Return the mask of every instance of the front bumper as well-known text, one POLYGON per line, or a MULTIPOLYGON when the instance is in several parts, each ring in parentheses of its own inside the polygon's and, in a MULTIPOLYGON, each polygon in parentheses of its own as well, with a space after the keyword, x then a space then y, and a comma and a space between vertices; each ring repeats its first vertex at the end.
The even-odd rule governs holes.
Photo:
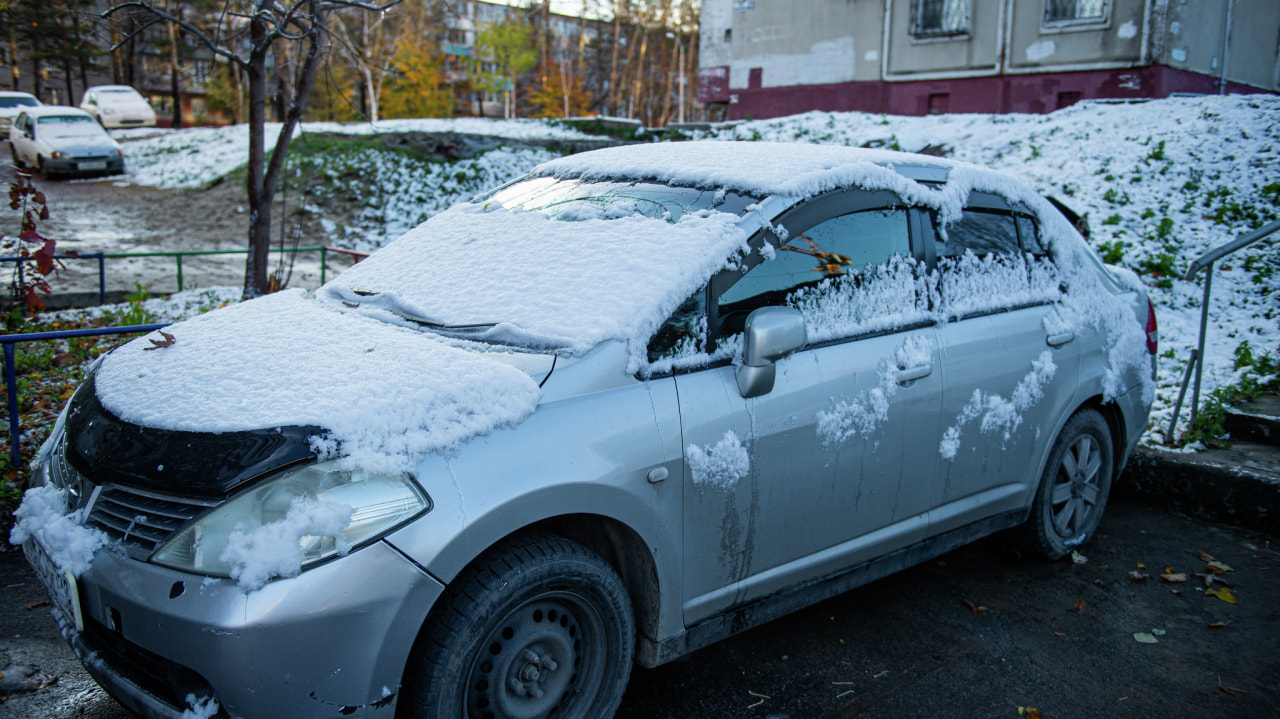
POLYGON ((78 632, 73 621, 53 605, 62 633, 91 675, 122 704, 146 718, 178 719, 187 708, 186 695, 214 696, 223 710, 217 716, 283 718, 392 717, 406 659, 428 611, 444 587, 387 544, 379 542, 286 580, 277 580, 246 596, 231 580, 203 578, 123 557, 102 549, 77 583, 84 630, 78 632))
POLYGON ((49 158, 43 159, 43 168, 46 173, 60 175, 84 175, 117 174, 124 173, 124 159, 118 155, 114 157, 72 158, 53 159, 49 158))

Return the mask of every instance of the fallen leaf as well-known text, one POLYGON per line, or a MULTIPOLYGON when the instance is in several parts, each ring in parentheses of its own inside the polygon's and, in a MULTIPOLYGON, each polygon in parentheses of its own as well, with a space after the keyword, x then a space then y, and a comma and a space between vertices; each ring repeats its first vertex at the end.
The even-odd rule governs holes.
POLYGON ((1145 569, 1147 568, 1144 562, 1137 562, 1136 565, 1139 569, 1145 569))
POLYGON ((1148 579, 1149 575, 1137 570, 1133 570, 1128 573, 1128 576, 1132 579, 1136 581, 1142 581, 1148 579))
POLYGON ((1186 573, 1166 573, 1160 575, 1165 582, 1172 583, 1183 583, 1187 582, 1188 578, 1186 573))
POLYGON ((176 338, 172 335, 160 329, 159 333, 163 336, 163 340, 149 339, 153 346, 143 348, 144 351, 170 347, 171 346, 176 343, 176 338))
POLYGON ((1207 553, 1202 551, 1199 555, 1201 561, 1208 562, 1212 561, 1215 559, 1207 553))
POLYGON ((1164 573, 1167 574, 1172 574, 1174 573, 1173 569, 1170 565, 1166 565, 1164 569, 1164 573))
POLYGON ((1166 633, 1166 631, 1161 629, 1153 629, 1151 633, 1155 636, 1164 636, 1166 633))
POLYGON ((1059 637, 1065 637, 1066 635, 1065 633, 1059 632, 1054 632, 1054 636, 1059 637))
POLYGON ((1073 607, 1074 611, 1079 612, 1088 606, 1088 602, 1082 600, 1074 603, 1073 607))
POLYGON ((26 605, 27 610, 32 610, 48 606, 50 604, 49 600, 42 600, 26 605))
POLYGON ((1219 685, 1217 689, 1216 693, 1239 694, 1249 694, 1247 690, 1219 685))
POLYGON ((974 603, 966 599, 962 599, 962 602, 974 613, 981 613, 989 610, 984 606, 977 605, 974 603))
POLYGON ((1215 574, 1223 574, 1230 571, 1233 571, 1232 568, 1220 562, 1214 561, 1210 561, 1205 565, 1205 569, 1215 574))
POLYGON ((1017 708, 1019 716, 1025 717, 1028 719, 1043 719, 1043 715, 1041 711, 1033 707, 1023 707, 1019 706, 1017 708))
POLYGON ((1225 587, 1206 589, 1205 592, 1206 596, 1214 596, 1222 600, 1231 604, 1237 604, 1237 600, 1229 588, 1225 587))
POLYGON ((1184 590, 1176 589, 1175 590, 1171 590, 1171 593, 1177 596, 1182 596, 1184 592, 1182 591, 1184 590))
POLYGON ((1207 625, 1211 628, 1221 628, 1225 626, 1224 622, 1219 621, 1218 622, 1214 622, 1207 625))
POLYGON ((1074 564, 1078 565, 1087 563, 1088 561, 1087 557, 1086 557, 1077 551, 1073 551, 1071 554, 1071 558, 1074 564))
POLYGON ((1140 643, 1151 644, 1158 643, 1158 639, 1153 635, 1149 633, 1134 633, 1133 635, 1134 639, 1140 643))

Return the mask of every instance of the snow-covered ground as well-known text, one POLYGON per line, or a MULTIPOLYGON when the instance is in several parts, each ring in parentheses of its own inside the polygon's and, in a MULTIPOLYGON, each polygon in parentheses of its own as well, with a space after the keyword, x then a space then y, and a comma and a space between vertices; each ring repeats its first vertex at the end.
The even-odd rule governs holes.
MULTIPOLYGON (((1203 275, 1190 283, 1181 279, 1191 261, 1206 251, 1280 217, 1280 98, 1266 96, 1173 98, 1141 103, 1084 103, 1047 115, 957 115, 914 117, 815 112, 786 118, 748 122, 702 134, 706 139, 779 141, 856 146, 870 144, 912 151, 931 145, 949 145, 954 158, 1001 170, 1066 203, 1091 221, 1093 246, 1110 262, 1136 271, 1148 288, 1157 308, 1160 327, 1161 365, 1150 442, 1168 423, 1182 373, 1197 338, 1203 275)), ((362 149, 359 156, 317 162, 296 171, 330 173, 330 191, 369 194, 364 211, 340 225, 331 220, 325 225, 348 244, 371 249, 479 190, 524 172, 551 155, 544 150, 500 149, 454 165, 411 162, 396 153, 362 149), (345 188, 340 164, 354 163, 377 168, 345 188), (368 176, 379 178, 370 190, 368 176)), ((1246 340, 1255 351, 1276 351, 1279 340, 1275 238, 1228 258, 1215 272, 1204 391, 1235 382, 1241 375, 1233 367, 1235 349, 1246 340)), ((128 143, 129 182, 159 187, 192 187, 208 183, 245 163, 247 131, 240 126, 155 133, 128 143)), ((540 121, 463 120, 394 120, 376 124, 307 124, 302 131, 381 132, 462 132, 518 139, 584 139, 582 134, 540 121)))

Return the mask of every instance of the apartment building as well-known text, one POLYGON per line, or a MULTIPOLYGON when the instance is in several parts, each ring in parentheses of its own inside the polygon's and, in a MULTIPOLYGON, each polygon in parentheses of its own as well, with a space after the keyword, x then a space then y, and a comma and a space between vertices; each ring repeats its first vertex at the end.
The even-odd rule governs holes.
POLYGON ((1280 92, 1280 0, 703 0, 698 98, 727 119, 774 117, 812 110, 876 112, 911 115, 942 113, 1046 113, 1085 99, 1159 98, 1177 94, 1280 92))

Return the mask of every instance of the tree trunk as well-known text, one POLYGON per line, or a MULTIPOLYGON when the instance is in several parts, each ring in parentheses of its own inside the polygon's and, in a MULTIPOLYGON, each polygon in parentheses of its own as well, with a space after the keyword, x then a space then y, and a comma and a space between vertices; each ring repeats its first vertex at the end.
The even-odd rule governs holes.
POLYGON ((20 89, 20 73, 18 63, 18 57, 16 33, 16 25, 14 21, 12 9, 7 7, 5 11, 6 18, 9 28, 9 40, 11 71, 12 90, 16 91, 20 89))
MULTIPOLYGON (((170 125, 174 130, 183 127, 183 114, 181 84, 181 68, 178 44, 180 36, 177 23, 168 23, 170 71, 170 90, 172 101, 173 111, 170 125)), ((176 15, 181 18, 181 4, 175 8, 176 15)))
POLYGON ((607 113, 613 115, 619 115, 618 108, 618 64, 621 42, 621 12, 623 0, 615 0, 612 43, 610 79, 607 109, 607 113))
POLYGON ((270 241, 271 199, 266 194, 264 181, 266 101, 266 54, 270 48, 266 43, 267 28, 265 21, 255 14, 250 23, 250 40, 252 49, 246 69, 249 100, 249 155, 247 167, 246 188, 250 213, 249 250, 246 261, 245 282, 243 294, 246 299, 266 294, 269 288, 267 272, 270 241))

